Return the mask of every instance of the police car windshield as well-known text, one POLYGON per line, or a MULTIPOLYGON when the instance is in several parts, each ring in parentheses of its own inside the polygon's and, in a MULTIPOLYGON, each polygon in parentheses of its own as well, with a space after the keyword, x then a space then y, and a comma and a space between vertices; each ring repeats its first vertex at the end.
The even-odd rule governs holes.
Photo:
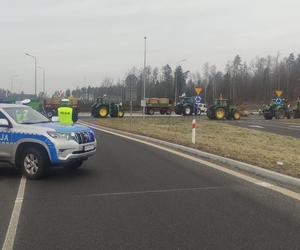
POLYGON ((45 123, 50 122, 50 120, 38 112, 28 107, 10 107, 8 108, 4 108, 4 112, 5 110, 11 118, 16 122, 20 124, 30 124, 45 123))

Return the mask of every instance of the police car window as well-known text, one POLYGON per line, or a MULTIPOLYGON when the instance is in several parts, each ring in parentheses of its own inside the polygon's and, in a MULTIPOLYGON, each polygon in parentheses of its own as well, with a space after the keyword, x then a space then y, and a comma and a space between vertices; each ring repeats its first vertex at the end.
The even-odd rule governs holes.
POLYGON ((7 119, 4 114, 0 111, 0 119, 7 119))
POLYGON ((15 107, 11 108, 4 108, 4 109, 12 119, 16 122, 20 124, 30 124, 43 123, 50 122, 49 119, 44 116, 38 112, 30 108, 26 107, 15 107))

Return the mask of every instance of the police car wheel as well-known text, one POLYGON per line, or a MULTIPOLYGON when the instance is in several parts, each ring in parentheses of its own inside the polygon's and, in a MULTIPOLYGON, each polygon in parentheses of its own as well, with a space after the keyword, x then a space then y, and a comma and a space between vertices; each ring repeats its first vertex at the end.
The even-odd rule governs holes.
POLYGON ((29 179, 39 179, 46 175, 48 168, 49 164, 47 158, 48 160, 48 156, 41 150, 33 147, 34 148, 29 148, 24 150, 21 157, 20 162, 20 164, 21 170, 24 176, 29 179))

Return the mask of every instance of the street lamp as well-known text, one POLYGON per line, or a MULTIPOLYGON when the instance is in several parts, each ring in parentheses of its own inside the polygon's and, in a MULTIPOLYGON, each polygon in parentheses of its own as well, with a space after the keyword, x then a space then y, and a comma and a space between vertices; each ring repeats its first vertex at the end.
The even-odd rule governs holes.
POLYGON ((12 75, 11 78, 11 95, 13 92, 13 84, 14 78, 18 77, 18 75, 12 75))
POLYGON ((28 53, 25 53, 25 55, 33 58, 35 62, 35 74, 34 72, 35 78, 35 96, 37 96, 37 61, 36 56, 34 56, 28 53))
POLYGON ((145 104, 146 106, 145 102, 146 94, 145 96, 146 92, 145 90, 146 86, 146 59, 147 53, 146 55, 147 42, 147 38, 145 35, 144 40, 144 75, 143 73, 144 77, 143 86, 144 84, 143 89, 143 101, 144 99, 143 104, 143 118, 145 118, 145 104))
POLYGON ((176 61, 175 74, 175 81, 174 83, 175 87, 174 85, 175 89, 175 96, 174 101, 176 106, 177 100, 177 68, 179 63, 187 61, 187 59, 183 59, 181 60, 177 62, 176 61))
POLYGON ((45 96, 45 68, 40 66, 37 67, 42 70, 43 70, 43 93, 45 96))

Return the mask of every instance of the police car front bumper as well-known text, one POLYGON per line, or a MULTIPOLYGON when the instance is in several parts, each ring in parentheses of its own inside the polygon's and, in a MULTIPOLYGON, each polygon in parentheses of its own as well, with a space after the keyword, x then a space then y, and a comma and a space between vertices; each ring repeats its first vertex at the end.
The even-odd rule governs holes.
POLYGON ((66 142, 61 142, 56 145, 57 150, 57 154, 59 163, 65 163, 71 161, 77 160, 86 159, 96 153, 97 143, 96 141, 84 144, 78 144, 77 142, 73 141, 64 141, 66 142))

